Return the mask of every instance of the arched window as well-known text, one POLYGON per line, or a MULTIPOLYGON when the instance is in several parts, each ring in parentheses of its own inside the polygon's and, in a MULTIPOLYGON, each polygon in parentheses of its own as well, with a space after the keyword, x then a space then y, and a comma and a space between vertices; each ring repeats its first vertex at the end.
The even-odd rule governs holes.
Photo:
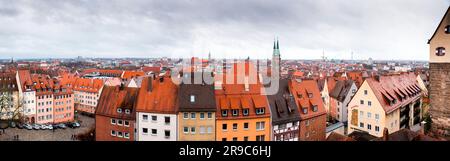
POLYGON ((440 47, 436 48, 436 55, 439 56, 444 56, 445 54, 445 48, 443 47, 440 47))
POLYGON ((450 34, 450 25, 447 25, 445 28, 445 32, 446 34, 450 34))

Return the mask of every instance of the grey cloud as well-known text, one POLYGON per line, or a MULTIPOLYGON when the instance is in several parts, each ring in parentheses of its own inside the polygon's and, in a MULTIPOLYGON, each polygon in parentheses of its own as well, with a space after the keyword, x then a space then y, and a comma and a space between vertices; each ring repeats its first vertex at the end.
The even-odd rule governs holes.
POLYGON ((206 56, 207 52, 212 51, 214 57, 255 57, 262 58, 270 56, 272 41, 275 36, 280 37, 283 58, 307 59, 320 57, 323 49, 331 58, 349 58, 350 52, 354 51, 358 58, 365 59, 371 57, 378 59, 384 59, 388 57, 392 59, 427 59, 427 48, 426 41, 432 33, 446 8, 450 4, 450 0, 399 0, 395 1, 383 0, 362 1, 358 0, 280 0, 276 1, 262 0, 247 0, 243 1, 233 0, 77 0, 43 0, 37 1, 15 0, 0 0, 0 23, 6 25, 0 25, 0 58, 36 56, 37 57, 73 57, 77 56, 118 57, 126 56, 141 57, 149 57, 170 56, 174 57, 193 56, 206 56))

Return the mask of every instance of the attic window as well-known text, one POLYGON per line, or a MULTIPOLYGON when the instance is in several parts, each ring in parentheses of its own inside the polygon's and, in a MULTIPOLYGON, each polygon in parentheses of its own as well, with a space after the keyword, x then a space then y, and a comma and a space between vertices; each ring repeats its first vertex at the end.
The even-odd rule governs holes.
POLYGON ((440 47, 436 48, 436 55, 439 56, 444 56, 445 54, 445 48, 443 47, 440 47))
POLYGON ((190 102, 193 103, 195 102, 195 95, 190 95, 190 102))
POLYGON ((259 115, 264 114, 264 108, 257 108, 256 110, 256 114, 259 115))
POLYGON ((235 109, 232 110, 232 115, 234 116, 238 116, 239 110, 235 109))
POLYGON ((248 116, 249 114, 249 109, 243 109, 243 114, 244 116, 248 116))
POLYGON ((445 28, 445 32, 446 34, 450 34, 450 25, 447 25, 445 28))
POLYGON ((308 110, 306 107, 304 107, 302 108, 303 114, 307 114, 308 110))
POLYGON ((318 110, 318 106, 317 105, 313 105, 313 112, 317 112, 318 110))
POLYGON ((122 113, 122 109, 120 108, 118 108, 117 111, 118 113, 122 113))
POLYGON ((308 93, 308 97, 311 98, 313 97, 313 93, 308 93))
POLYGON ((128 114, 130 114, 130 110, 129 109, 125 109, 125 113, 128 114))
POLYGON ((227 110, 222 110, 222 116, 225 117, 227 116, 227 110))

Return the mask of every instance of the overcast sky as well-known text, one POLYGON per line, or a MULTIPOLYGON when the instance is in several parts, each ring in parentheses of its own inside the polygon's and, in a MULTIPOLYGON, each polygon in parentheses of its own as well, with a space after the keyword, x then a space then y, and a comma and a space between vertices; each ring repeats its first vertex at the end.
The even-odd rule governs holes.
POLYGON ((323 50, 328 58, 350 59, 353 50, 355 59, 405 59, 428 60, 428 41, 450 4, 450 0, 275 0, 75 0, 0 0, 0 58, 40 58, 44 57, 63 58, 80 56, 89 57, 185 57, 193 56, 207 57, 209 50, 214 58, 247 58, 271 58, 274 37, 279 37, 282 59, 317 59, 321 57, 323 50))

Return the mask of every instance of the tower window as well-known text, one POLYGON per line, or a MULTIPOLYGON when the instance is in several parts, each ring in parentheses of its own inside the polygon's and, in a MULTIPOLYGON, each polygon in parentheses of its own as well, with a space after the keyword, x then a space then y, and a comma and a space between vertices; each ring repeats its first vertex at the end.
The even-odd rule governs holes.
POLYGON ((436 48, 436 55, 439 56, 444 56, 445 54, 445 48, 443 47, 440 47, 436 48))
POLYGON ((445 32, 446 34, 450 34, 450 25, 447 25, 445 28, 445 32))

